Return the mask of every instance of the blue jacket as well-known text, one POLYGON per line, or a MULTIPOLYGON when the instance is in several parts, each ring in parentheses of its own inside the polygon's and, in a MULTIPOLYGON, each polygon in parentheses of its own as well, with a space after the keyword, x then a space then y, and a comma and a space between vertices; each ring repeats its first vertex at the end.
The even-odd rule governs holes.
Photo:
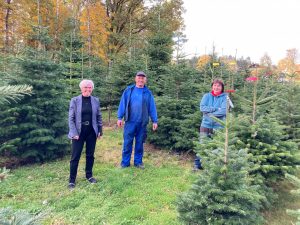
POLYGON ((203 118, 202 120, 201 127, 217 129, 222 127, 219 123, 215 122, 210 116, 214 116, 222 120, 224 120, 226 116, 226 108, 227 100, 226 102, 227 97, 227 93, 223 93, 218 96, 214 96, 210 93, 206 93, 203 97, 200 103, 200 110, 203 114, 203 118))
MULTIPOLYGON (((147 125, 149 121, 149 115, 153 123, 157 123, 158 119, 157 118, 157 112, 155 103, 153 95, 149 89, 145 86, 144 88, 143 95, 142 116, 142 123, 143 125, 147 125)), ((128 86, 124 91, 121 98, 118 110, 118 114, 117 115, 119 120, 123 118, 124 117, 125 122, 129 120, 130 111, 129 102, 130 104, 131 94, 132 92, 135 87, 135 84, 128 86)))
MULTIPOLYGON (((81 122, 82 99, 82 95, 79 95, 79 96, 72 98, 70 102, 69 113, 69 120, 68 118, 69 126, 69 131, 68 136, 71 140, 74 136, 79 136, 81 131, 81 122)), ((96 135, 99 133, 102 135, 102 116, 100 108, 100 104, 99 99, 93 96, 91 96, 92 116, 92 125, 96 135)))

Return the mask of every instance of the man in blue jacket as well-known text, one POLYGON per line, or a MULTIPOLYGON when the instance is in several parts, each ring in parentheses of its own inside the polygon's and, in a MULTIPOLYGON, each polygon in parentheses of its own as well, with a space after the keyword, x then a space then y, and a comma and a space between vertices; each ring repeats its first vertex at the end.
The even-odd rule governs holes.
POLYGON ((147 80, 146 75, 143 71, 136 72, 135 80, 135 84, 129 86, 125 89, 121 98, 118 110, 118 127, 122 127, 122 119, 123 117, 125 122, 124 131, 124 142, 123 146, 122 155, 121 168, 130 167, 131 152, 132 154, 133 139, 135 138, 134 166, 141 169, 144 169, 144 165, 142 160, 144 151, 143 147, 143 143, 145 142, 147 134, 147 125, 149 121, 149 116, 151 119, 153 124, 152 128, 154 132, 158 126, 157 121, 158 123, 156 107, 153 95, 149 89, 145 85, 147 80))

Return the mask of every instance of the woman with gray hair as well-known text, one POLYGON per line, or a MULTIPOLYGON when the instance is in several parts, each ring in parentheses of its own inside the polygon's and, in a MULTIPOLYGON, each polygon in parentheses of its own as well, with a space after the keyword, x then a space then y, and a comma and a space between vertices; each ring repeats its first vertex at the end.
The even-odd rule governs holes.
POLYGON ((98 182, 93 176, 92 170, 94 162, 94 153, 96 144, 96 140, 101 138, 102 134, 102 117, 100 109, 100 104, 99 99, 91 95, 94 88, 94 84, 92 80, 82 80, 79 85, 82 94, 78 96, 71 99, 70 103, 69 114, 69 132, 68 136, 72 141, 72 154, 70 164, 70 172, 69 183, 68 187, 71 189, 75 188, 75 182, 77 174, 78 165, 83 148, 85 142, 86 145, 86 165, 85 169, 86 175, 86 179, 92 184, 98 182))

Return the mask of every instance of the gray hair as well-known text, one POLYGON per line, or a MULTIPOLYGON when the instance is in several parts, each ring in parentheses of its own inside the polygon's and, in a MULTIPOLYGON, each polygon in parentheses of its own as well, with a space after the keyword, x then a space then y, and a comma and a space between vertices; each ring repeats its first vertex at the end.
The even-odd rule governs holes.
POLYGON ((81 81, 79 85, 80 89, 82 88, 84 84, 91 84, 93 89, 94 89, 94 84, 92 80, 89 80, 85 79, 81 81))

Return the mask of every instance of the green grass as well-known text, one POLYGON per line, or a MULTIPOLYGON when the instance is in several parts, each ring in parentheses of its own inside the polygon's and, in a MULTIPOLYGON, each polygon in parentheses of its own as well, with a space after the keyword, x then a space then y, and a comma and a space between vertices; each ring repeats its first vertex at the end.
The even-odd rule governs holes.
MULTIPOLYGON (((132 167, 124 169, 118 169, 121 157, 122 135, 122 130, 110 127, 104 130, 104 137, 98 142, 95 155, 94 176, 100 181, 94 185, 89 184, 84 177, 84 168, 85 164, 84 153, 80 162, 76 188, 72 192, 67 189, 69 170, 69 157, 42 165, 34 165, 22 167, 11 171, 11 175, 5 181, 0 183, 0 208, 11 206, 15 209, 25 209, 33 213, 44 211, 49 212, 44 224, 118 224, 170 225, 180 224, 177 218, 176 206, 175 202, 178 194, 189 189, 192 183, 196 178, 196 174, 191 173, 192 159, 188 159, 155 149, 147 144, 145 148, 144 161, 146 169, 142 170, 132 167)), ((291 224, 296 220, 285 213, 286 208, 292 209, 300 208, 300 198, 293 196, 288 192, 294 187, 289 182, 285 181, 277 184, 275 188, 278 192, 279 198, 273 208, 264 213, 267 225, 276 225, 291 224)))
POLYGON ((117 168, 121 159, 122 131, 110 128, 105 130, 105 135, 102 140, 97 143, 94 176, 100 181, 94 185, 89 184, 84 177, 84 169, 85 161, 83 156, 79 167, 76 189, 70 192, 67 188, 69 169, 69 158, 41 165, 26 166, 12 171, 10 177, 0 184, 0 208, 10 206, 16 209, 25 209, 31 212, 49 211, 49 215, 44 224, 152 224, 178 224, 175 202, 178 194, 188 189, 197 175, 190 173, 191 162, 183 161, 177 156, 146 147, 144 159, 146 169, 142 170, 132 167, 124 169, 117 168))
MULTIPOLYGON (((284 180, 272 186, 278 195, 278 198, 270 210, 264 212, 264 217, 267 225, 290 225, 295 224, 296 220, 295 217, 290 216, 286 213, 286 209, 300 209, 300 196, 294 195, 296 194, 291 194, 290 191, 292 190, 299 189, 293 185, 293 184, 286 180, 284 180)), ((299 173, 298 176, 299 178, 299 173)))

